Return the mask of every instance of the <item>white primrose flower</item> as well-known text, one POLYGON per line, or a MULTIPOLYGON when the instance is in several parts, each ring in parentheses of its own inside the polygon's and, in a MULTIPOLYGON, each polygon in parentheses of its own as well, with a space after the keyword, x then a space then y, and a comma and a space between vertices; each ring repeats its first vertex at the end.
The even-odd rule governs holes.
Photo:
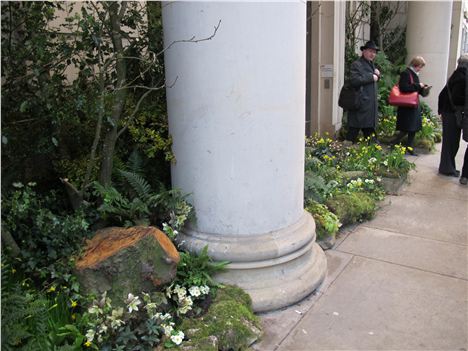
POLYGON ((193 301, 190 297, 186 296, 182 301, 178 301, 181 303, 181 307, 178 310, 180 314, 185 314, 192 309, 193 301))
POLYGON ((386 160, 384 160, 383 163, 385 166, 388 166, 388 161, 386 160))
POLYGON ((197 286, 193 286, 189 288, 189 292, 191 296, 196 297, 200 296, 201 294, 200 288, 197 286))
POLYGON ((370 162, 371 164, 376 162, 378 160, 374 157, 372 157, 368 160, 369 164, 370 162))
POLYGON ((180 302, 186 297, 187 293, 186 289, 183 287, 178 286, 180 285, 176 285, 176 286, 173 291, 173 292, 177 294, 179 302, 180 302))
POLYGON ((184 334, 182 331, 180 331, 176 334, 171 336, 171 340, 174 344, 179 345, 181 344, 185 335, 184 334))
POLYGON ((161 324, 161 328, 162 326, 164 330, 164 334, 169 337, 172 333, 174 330, 173 325, 174 327, 174 323, 172 322, 168 323, 170 324, 161 324))
POLYGON ((203 285, 205 286, 201 286, 200 289, 200 290, 203 295, 207 295, 209 293, 210 289, 207 285, 203 285))
POLYGON ((95 335, 95 331, 93 329, 89 329, 86 334, 85 336, 88 342, 92 342, 94 339, 95 335))

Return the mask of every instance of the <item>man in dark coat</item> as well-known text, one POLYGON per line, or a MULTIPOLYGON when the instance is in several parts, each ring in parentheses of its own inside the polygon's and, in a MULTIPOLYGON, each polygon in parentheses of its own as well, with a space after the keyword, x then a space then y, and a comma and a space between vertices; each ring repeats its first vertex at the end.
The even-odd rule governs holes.
POLYGON ((355 143, 358 137, 359 131, 362 130, 364 137, 369 137, 375 133, 375 129, 377 125, 378 115, 378 110, 377 101, 378 93, 377 82, 380 77, 380 71, 374 65, 373 61, 379 49, 373 41, 368 41, 365 45, 360 47, 362 52, 362 56, 351 64, 350 71, 350 83, 354 88, 359 90, 361 104, 359 110, 348 111, 348 131, 346 139, 355 143))

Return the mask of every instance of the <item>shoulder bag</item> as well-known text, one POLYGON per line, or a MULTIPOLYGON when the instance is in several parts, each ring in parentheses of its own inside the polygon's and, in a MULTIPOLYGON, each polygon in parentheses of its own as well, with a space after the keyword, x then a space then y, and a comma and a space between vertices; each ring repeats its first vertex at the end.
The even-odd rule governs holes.
MULTIPOLYGON (((401 107, 405 107, 416 108, 419 104, 419 95, 418 91, 407 93, 401 92, 399 88, 399 82, 392 87, 388 99, 388 103, 393 106, 401 107)), ((410 79, 412 85, 414 81, 411 72, 410 73, 410 79)))
POLYGON ((362 88, 356 89, 349 84, 350 83, 345 83, 340 92, 338 103, 338 105, 346 111, 352 111, 359 110, 361 103, 361 96, 360 91, 361 93, 362 88))

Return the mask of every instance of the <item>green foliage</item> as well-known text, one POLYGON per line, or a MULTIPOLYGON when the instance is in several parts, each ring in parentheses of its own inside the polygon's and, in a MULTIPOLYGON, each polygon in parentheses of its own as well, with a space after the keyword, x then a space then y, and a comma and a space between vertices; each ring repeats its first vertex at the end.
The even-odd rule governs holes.
POLYGON ((371 219, 374 215, 377 209, 376 199, 374 199, 368 194, 364 192, 352 192, 350 193, 340 193, 329 199, 326 202, 327 207, 338 217, 340 222, 344 225, 371 219))
POLYGON ((247 350, 253 340, 258 339, 261 335, 261 325, 259 320, 252 310, 250 297, 240 288, 233 286, 227 286, 218 290, 216 297, 206 314, 199 318, 186 319, 182 321, 181 328, 187 333, 186 337, 188 340, 184 342, 185 347, 190 349, 202 351, 233 350, 238 351, 243 350, 247 350), (209 338, 211 336, 215 336, 218 341, 218 345, 213 345, 209 338))
POLYGON ((68 307, 66 295, 60 294, 54 297, 34 290, 29 280, 21 280, 19 273, 2 257, 2 327, 2 350, 80 350, 83 339, 70 338, 62 332, 63 328, 73 321, 73 307, 68 307))
POLYGON ((189 252, 180 252, 180 261, 178 265, 175 283, 183 287, 198 286, 205 285, 211 287, 218 287, 218 283, 213 280, 212 276, 217 273, 223 271, 229 262, 223 261, 215 262, 208 254, 208 246, 205 246, 200 252, 199 254, 193 254, 189 252))
POLYGON ((193 207, 185 200, 186 196, 176 189, 166 190, 160 184, 160 191, 155 193, 148 182, 140 174, 122 170, 118 170, 124 181, 121 185, 122 191, 117 190, 114 186, 103 186, 96 182, 94 184, 95 190, 94 194, 102 199, 102 203, 98 209, 100 216, 110 224, 127 226, 136 225, 157 225, 162 227, 164 222, 168 222, 170 227, 174 230, 180 230, 186 221, 190 219, 193 214, 193 207))
POLYGON ((340 223, 337 216, 328 209, 326 205, 321 204, 314 201, 309 201, 305 209, 310 213, 311 213, 315 221, 317 238, 318 240, 322 240, 330 237, 334 238, 340 227, 340 223))
POLYGON ((161 308, 160 304, 161 300, 158 294, 153 295, 142 293, 143 297, 141 300, 138 295, 129 294, 124 303, 125 308, 121 307, 113 307, 112 302, 104 293, 99 300, 95 300, 84 315, 82 321, 83 325, 86 330, 86 339, 85 346, 95 350, 133 350, 152 351, 161 342, 161 338, 165 335, 169 338, 173 333, 177 333, 173 327, 175 324, 171 315, 158 312, 161 308))
POLYGON ((60 207, 56 193, 51 192, 46 196, 39 195, 35 190, 35 183, 24 184, 15 182, 16 189, 1 195, 3 199, 2 214, 2 225, 8 229, 21 249, 21 255, 17 261, 23 271, 30 274, 34 277, 39 274, 44 277, 52 274, 60 261, 65 261, 77 251, 89 235, 89 225, 83 212, 78 212, 71 215, 56 207, 60 207), (50 208, 55 209, 53 212, 50 208))

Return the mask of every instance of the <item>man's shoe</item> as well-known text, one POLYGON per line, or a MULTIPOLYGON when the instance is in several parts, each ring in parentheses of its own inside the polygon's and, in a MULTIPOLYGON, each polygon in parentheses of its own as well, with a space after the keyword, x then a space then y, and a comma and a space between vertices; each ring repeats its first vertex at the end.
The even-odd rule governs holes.
POLYGON ((450 173, 440 172, 439 170, 439 174, 441 174, 447 176, 459 177, 460 175, 460 171, 458 170, 453 171, 455 172, 450 173))
POLYGON ((466 177, 461 177, 459 180, 460 184, 465 185, 467 185, 468 181, 468 178, 466 177))
POLYGON ((413 156, 419 156, 413 149, 407 148, 406 153, 413 156))

